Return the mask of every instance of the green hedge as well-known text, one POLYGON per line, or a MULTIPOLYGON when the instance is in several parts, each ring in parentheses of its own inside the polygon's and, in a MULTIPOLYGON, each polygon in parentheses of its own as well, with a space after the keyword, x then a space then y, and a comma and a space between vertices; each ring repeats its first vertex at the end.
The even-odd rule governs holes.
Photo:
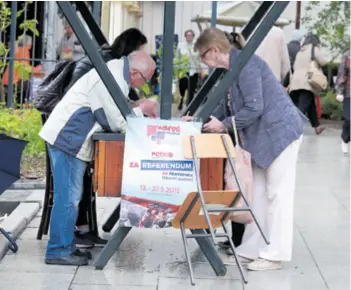
POLYGON ((338 121, 342 119, 343 109, 343 105, 337 101, 336 100, 336 94, 330 91, 323 96, 321 96, 321 98, 322 116, 327 119, 336 120, 338 121))
POLYGON ((12 137, 21 139, 25 140, 29 142, 25 149, 24 154, 30 156, 37 156, 45 153, 45 145, 44 141, 40 138, 38 134, 42 127, 42 122, 40 113, 34 108, 30 106, 22 109, 9 109, 0 104, 0 132, 12 137))
POLYGON ((2 104, 0 104, 0 132, 12 137, 28 141, 22 156, 21 171, 24 177, 39 178, 44 176, 45 164, 46 161, 45 156, 45 144, 38 134, 42 127, 41 115, 37 110, 30 106, 28 106, 22 109, 17 109, 7 108, 2 104))

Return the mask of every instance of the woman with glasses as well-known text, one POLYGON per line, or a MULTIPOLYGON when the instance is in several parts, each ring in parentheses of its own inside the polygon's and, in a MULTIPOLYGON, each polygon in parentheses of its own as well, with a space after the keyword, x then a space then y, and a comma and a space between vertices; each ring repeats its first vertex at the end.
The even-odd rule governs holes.
MULTIPOLYGON (((299 149, 302 141, 303 127, 306 121, 304 115, 295 107, 284 88, 268 66, 260 57, 253 55, 249 60, 230 88, 229 99, 224 97, 217 111, 217 117, 212 116, 209 122, 204 125, 204 131, 216 133, 224 133, 233 131, 232 119, 234 115, 242 147, 251 154, 253 167, 253 180, 254 194, 253 209, 260 224, 270 240, 270 245, 266 245, 255 223, 246 225, 242 243, 237 249, 237 253, 244 261, 248 262, 247 268, 253 271, 281 269, 283 261, 290 261, 292 253, 293 233, 293 206, 295 186, 295 173, 299 149)), ((224 32, 215 28, 210 28, 203 31, 195 44, 202 61, 211 68, 223 68, 229 71, 233 69, 233 61, 240 56, 240 50, 232 47, 224 32)), ((193 119, 185 116, 184 121, 193 119)))

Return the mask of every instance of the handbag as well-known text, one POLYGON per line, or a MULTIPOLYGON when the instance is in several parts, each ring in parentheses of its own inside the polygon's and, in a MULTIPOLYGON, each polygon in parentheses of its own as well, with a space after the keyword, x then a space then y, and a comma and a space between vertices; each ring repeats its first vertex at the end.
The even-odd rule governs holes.
POLYGON ((326 76, 323 73, 318 63, 315 58, 315 46, 312 45, 311 59, 310 64, 307 75, 308 81, 308 82, 315 91, 317 94, 326 90, 328 85, 328 81, 326 76))
MULTIPOLYGON (((232 117, 233 128, 235 141, 235 149, 236 153, 234 163, 235 169, 240 186, 242 190, 242 195, 244 195, 252 208, 253 201, 253 178, 251 160, 251 154, 245 150, 239 145, 239 141, 238 134, 236 128, 235 117, 232 117)), ((239 186, 233 172, 232 168, 228 159, 226 161, 224 174, 225 190, 240 191, 239 186)), ((233 212, 231 218, 232 221, 243 224, 248 224, 253 222, 252 214, 248 211, 241 211, 239 212, 233 212)), ((247 206, 242 196, 241 195, 239 199, 235 206, 237 208, 246 208, 247 206)))

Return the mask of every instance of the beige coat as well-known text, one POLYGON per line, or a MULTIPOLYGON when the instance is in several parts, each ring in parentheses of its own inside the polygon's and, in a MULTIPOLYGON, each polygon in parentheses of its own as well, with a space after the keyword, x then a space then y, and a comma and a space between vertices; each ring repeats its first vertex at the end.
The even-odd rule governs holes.
MULTIPOLYGON (((302 47, 298 53, 294 65, 294 73, 291 78, 290 83, 290 91, 301 90, 305 90, 310 91, 316 94, 317 92, 312 88, 308 82, 308 76, 307 76, 310 65, 311 59, 312 50, 312 46, 313 45, 309 44, 302 47)), ((316 61, 321 68, 327 63, 322 53, 320 48, 315 47, 315 57, 316 61)))
POLYGON ((281 83, 283 83, 286 76, 290 70, 290 62, 288 50, 283 31, 280 28, 273 26, 258 48, 255 54, 261 57, 268 65, 274 74, 281 83))

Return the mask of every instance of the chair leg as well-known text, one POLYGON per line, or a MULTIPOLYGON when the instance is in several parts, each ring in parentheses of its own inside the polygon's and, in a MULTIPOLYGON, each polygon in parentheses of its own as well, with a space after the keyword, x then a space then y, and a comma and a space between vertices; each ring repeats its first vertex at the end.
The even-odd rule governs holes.
POLYGON ((47 152, 46 161, 46 187, 45 191, 43 207, 43 211, 40 223, 37 234, 37 240, 41 240, 44 233, 44 235, 46 235, 48 231, 48 220, 50 220, 51 219, 47 217, 52 213, 49 210, 51 200, 51 175, 50 162, 49 157, 47 152))
POLYGON ((190 256, 187 245, 186 235, 183 222, 182 224, 181 222, 181 231, 183 243, 187 260, 189 266, 190 276, 191 285, 195 285, 194 278, 193 270, 190 256))
POLYGON ((49 228, 51 217, 52 207, 53 209, 54 203, 54 196, 53 183, 53 179, 51 179, 50 187, 51 189, 49 195, 48 206, 48 210, 47 212, 45 221, 44 226, 44 235, 48 235, 49 228))
POLYGON ((227 233, 227 238, 229 242, 232 252, 233 250, 234 257, 238 266, 240 274, 241 274, 242 279, 246 285, 248 282, 242 266, 237 256, 234 244, 232 239, 226 227, 226 226, 223 221, 221 221, 222 227, 225 233, 226 235, 227 233))

